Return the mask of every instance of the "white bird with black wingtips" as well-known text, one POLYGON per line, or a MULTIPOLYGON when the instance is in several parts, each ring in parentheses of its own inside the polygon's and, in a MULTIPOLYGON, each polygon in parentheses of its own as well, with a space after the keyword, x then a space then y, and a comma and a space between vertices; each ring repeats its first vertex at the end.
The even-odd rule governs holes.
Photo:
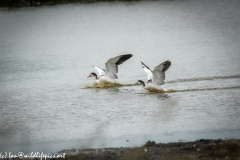
POLYGON ((153 71, 146 65, 142 62, 142 67, 147 74, 148 78, 148 82, 145 84, 142 80, 138 80, 138 83, 142 84, 144 88, 145 89, 152 92, 166 91, 161 85, 165 84, 165 70, 166 72, 171 65, 171 62, 168 60, 164 62, 155 67, 153 71))
POLYGON ((92 67, 97 70, 99 74, 99 76, 97 76, 97 74, 93 72, 87 77, 95 77, 97 83, 115 83, 117 82, 113 79, 118 79, 117 72, 118 74, 118 65, 122 64, 124 62, 133 56, 132 54, 124 54, 126 55, 122 55, 109 59, 105 64, 105 69, 101 68, 97 66, 92 67))

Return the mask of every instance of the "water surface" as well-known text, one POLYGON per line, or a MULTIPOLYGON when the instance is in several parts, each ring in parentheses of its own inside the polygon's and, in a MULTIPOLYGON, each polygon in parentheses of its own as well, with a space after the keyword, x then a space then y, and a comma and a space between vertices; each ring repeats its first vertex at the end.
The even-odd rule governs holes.
POLYGON ((73 148, 137 146, 143 144, 148 140, 153 140, 157 142, 167 142, 183 140, 195 140, 201 138, 239 138, 240 124, 240 69, 240 52, 239 48, 240 34, 240 2, 236 0, 223 1, 169 1, 147 2, 75 4, 33 8, 23 8, 13 11, 0 11, 0 129, 0 151, 25 152, 35 151, 56 152, 60 150, 73 148), (134 56, 119 67, 119 82, 123 84, 131 84, 140 79, 146 81, 147 77, 141 66, 140 60, 152 68, 166 60, 170 60, 173 64, 166 73, 166 83, 163 88, 176 90, 173 92, 150 94, 143 90, 141 86, 133 86, 129 85, 104 89, 86 89, 85 86, 95 81, 86 77, 93 71, 92 65, 103 67, 106 60, 121 54, 133 54, 134 56))

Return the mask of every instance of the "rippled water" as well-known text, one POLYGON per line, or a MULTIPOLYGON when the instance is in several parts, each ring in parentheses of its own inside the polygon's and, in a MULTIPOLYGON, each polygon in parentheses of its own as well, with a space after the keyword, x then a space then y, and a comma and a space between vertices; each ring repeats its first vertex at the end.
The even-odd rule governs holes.
POLYGON ((201 138, 239 138, 240 126, 240 52, 239 48, 240 34, 240 4, 238 0, 219 1, 215 0, 211 1, 169 1, 147 2, 75 4, 33 8, 23 8, 13 11, 0 11, 0 146, 0 151, 25 152, 38 151, 56 152, 63 149, 96 147, 133 146, 142 145, 148 140, 154 140, 158 142, 166 142, 184 140, 195 140, 201 138), (119 67, 119 83, 123 84, 123 87, 102 88, 85 88, 86 85, 91 85, 95 80, 86 78, 93 70, 93 64, 104 68, 104 63, 110 58, 123 54, 130 54, 135 55, 119 67), (168 59, 173 63, 166 73, 166 83, 163 87, 174 92, 170 92, 153 94, 143 90, 142 86, 130 85, 141 79, 146 81, 147 77, 141 66, 140 60, 153 69, 157 65, 168 59))

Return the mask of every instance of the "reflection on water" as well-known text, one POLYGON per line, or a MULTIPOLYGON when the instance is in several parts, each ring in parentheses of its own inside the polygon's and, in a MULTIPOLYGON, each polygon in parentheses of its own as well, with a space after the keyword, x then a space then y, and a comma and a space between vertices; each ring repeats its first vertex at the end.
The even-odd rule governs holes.
POLYGON ((56 152, 63 149, 76 148, 123 146, 134 146, 143 144, 148 140, 159 142, 179 141, 179 139, 192 140, 199 138, 239 138, 240 124, 240 86, 240 62, 239 46, 240 36, 240 2, 236 0, 224 1, 210 1, 161 1, 122 3, 108 3, 80 4, 42 7, 36 8, 25 8, 15 11, 0 11, 0 129, 0 151, 37 151, 56 152), (123 54, 131 54, 135 56, 119 66, 119 77, 117 86, 86 85, 93 82, 85 77, 93 70, 92 65, 102 65, 106 59, 123 54), (164 86, 168 92, 160 93, 151 93, 144 90, 142 86, 134 84, 140 79, 147 80, 146 74, 141 67, 141 61, 146 62, 151 68, 168 59, 173 63, 166 73, 166 82, 164 86))

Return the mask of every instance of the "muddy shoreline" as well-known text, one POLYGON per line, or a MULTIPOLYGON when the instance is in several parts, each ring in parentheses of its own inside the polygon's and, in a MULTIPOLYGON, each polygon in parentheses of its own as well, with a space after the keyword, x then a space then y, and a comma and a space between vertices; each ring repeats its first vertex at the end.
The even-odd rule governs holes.
POLYGON ((149 141, 144 145, 140 147, 126 148, 120 147, 122 148, 113 148, 91 149, 81 149, 63 150, 58 153, 66 153, 66 159, 71 160, 75 159, 82 160, 171 160, 175 159, 180 160, 195 160, 199 159, 210 160, 240 160, 240 139, 224 139, 226 140, 219 139, 215 140, 209 139, 201 139, 196 141, 188 142, 183 142, 161 143, 157 143, 157 144, 153 141, 149 141))
POLYGON ((14 9, 24 7, 34 7, 54 5, 63 4, 68 4, 81 3, 85 4, 89 3, 106 2, 117 2, 121 1, 125 2, 140 1, 138 0, 1 0, 0 3, 0 8, 5 8, 14 9))

